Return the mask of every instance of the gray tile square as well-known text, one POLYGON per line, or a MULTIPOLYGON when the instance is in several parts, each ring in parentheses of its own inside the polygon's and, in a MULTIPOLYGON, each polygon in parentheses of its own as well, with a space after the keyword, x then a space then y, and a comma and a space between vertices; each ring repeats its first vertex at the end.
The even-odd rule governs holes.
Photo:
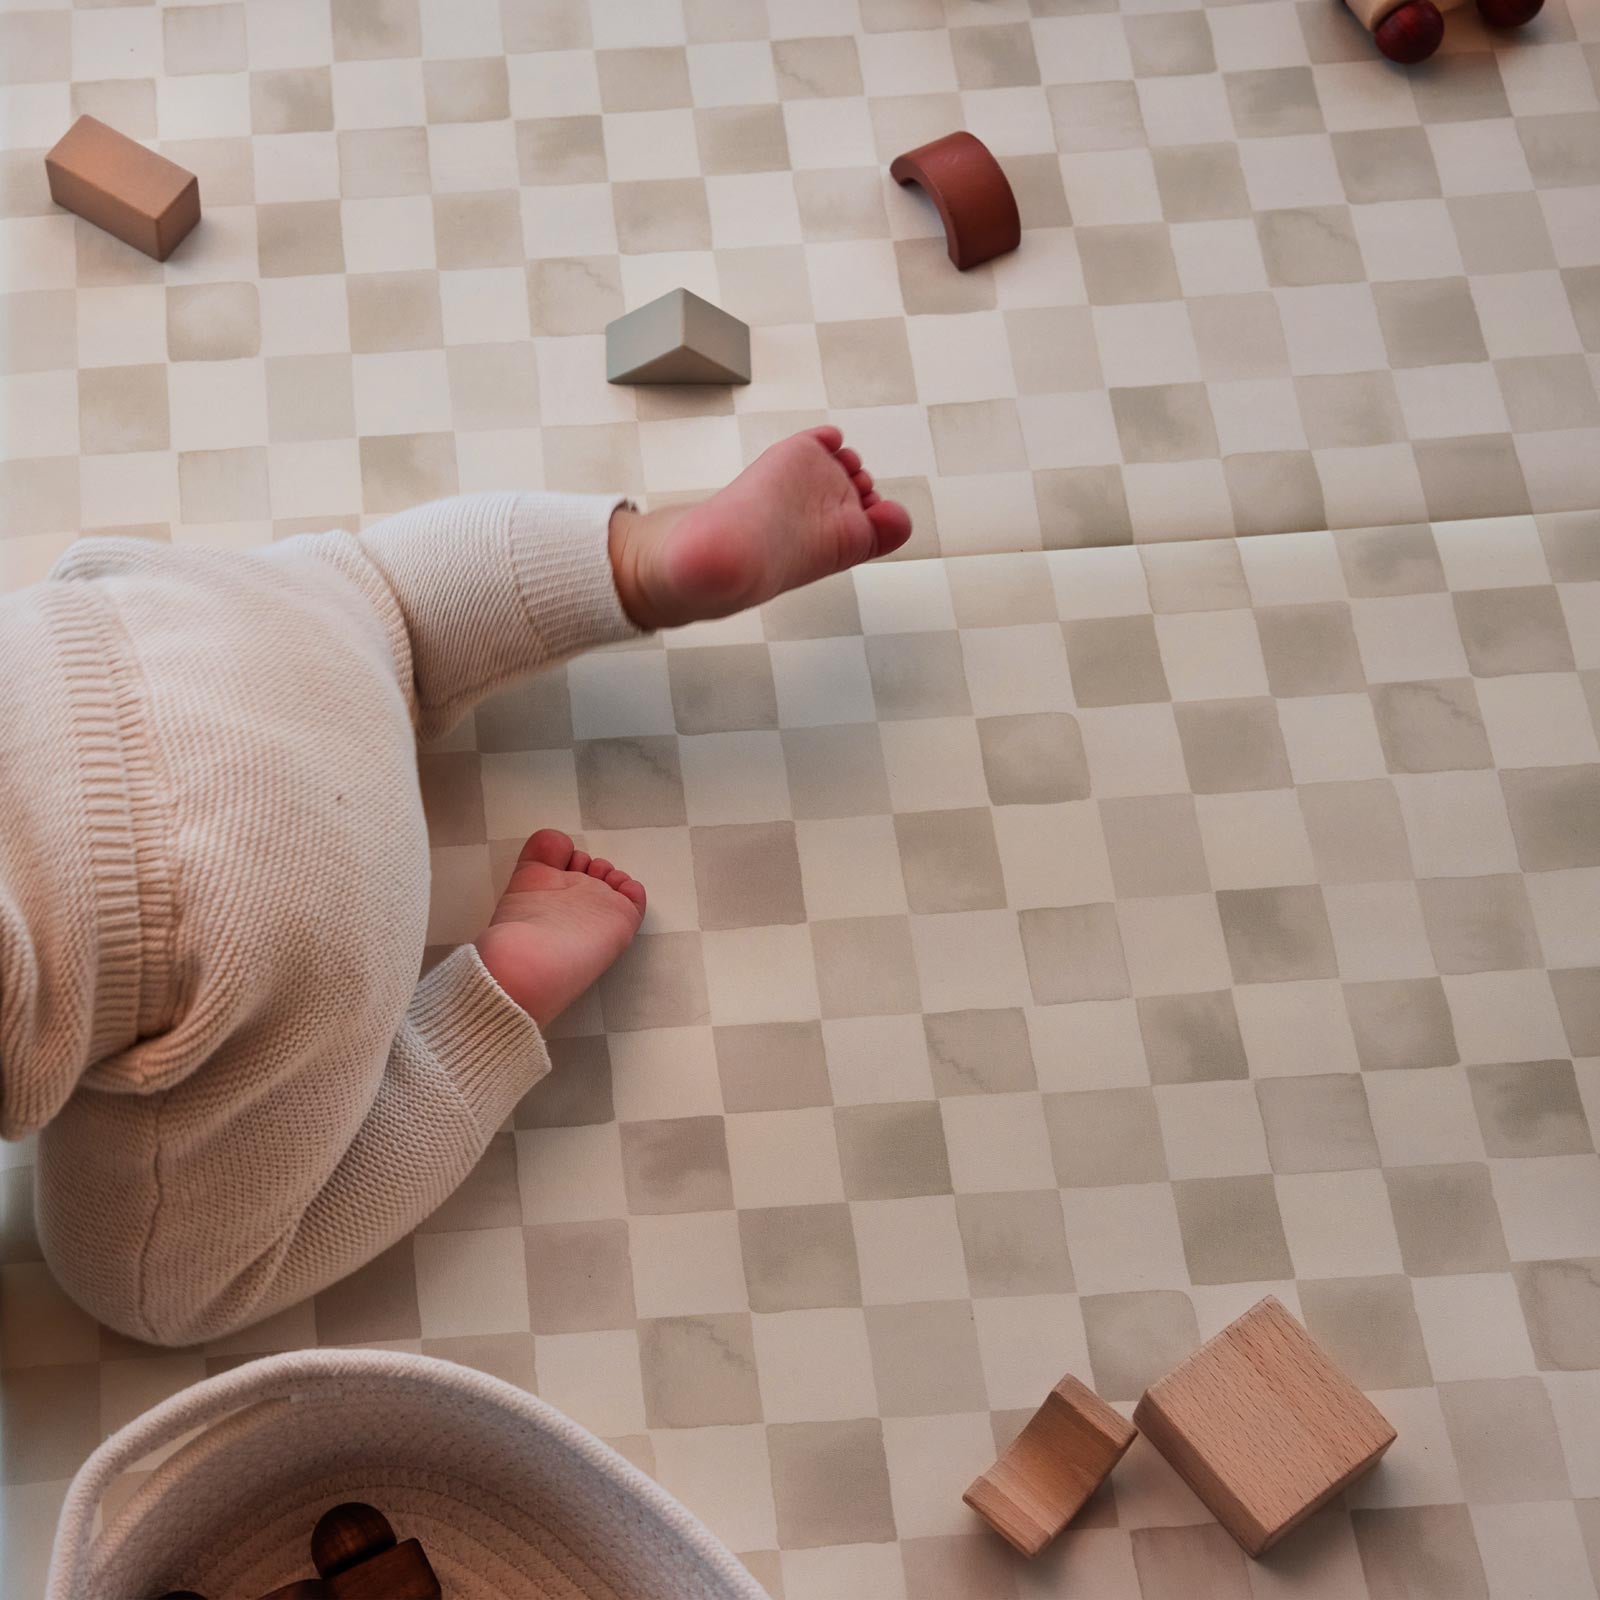
POLYGON ((1224 472, 1233 511, 1234 531, 1240 536, 1321 529, 1328 519, 1317 463, 1308 451, 1280 451, 1235 454, 1224 459, 1224 472))
POLYGON ((971 1294, 976 1298, 1071 1293, 1074 1285, 1059 1194, 1054 1190, 957 1195, 955 1200, 971 1294))
POLYGON ((779 1546, 786 1549, 890 1542, 897 1536, 880 1420, 860 1420, 769 1425, 767 1432, 779 1546))
MULTIPOLYGON (((383 1340, 417 1338, 421 1332, 413 1246, 409 1237, 387 1249, 346 1278, 317 1293, 313 1301, 318 1343, 324 1345, 370 1343, 383 1340)), ((16 1416, 7 1400, 7 1432, 11 1430, 16 1416)))
POLYGON ((1321 284, 1361 282, 1365 277, 1365 267, 1347 206, 1326 205, 1261 211, 1256 214, 1256 227, 1270 283, 1278 287, 1303 287, 1321 284))
POLYGON ((1488 1584, 1468 1507, 1464 1503, 1353 1510, 1351 1523, 1368 1589, 1374 1600, 1409 1600, 1410 1596, 1431 1593, 1457 1600, 1489 1600, 1488 1584))
POLYGON ((1411 880, 1414 874, 1408 839, 1392 779, 1373 779, 1303 785, 1296 791, 1320 881, 1324 884, 1411 880))
POLYGON ((523 1228, 531 1330, 536 1334, 559 1334, 611 1329, 633 1329, 635 1313, 628 1223, 621 1218, 535 1225, 523 1228))
POLYGON ((646 254, 659 251, 708 250, 713 246, 705 182, 700 177, 611 182, 611 192, 619 248, 622 254, 646 254))
POLYGON ((557 668, 495 694, 480 704, 475 712, 476 746, 482 753, 540 749, 565 749, 573 743, 569 695, 565 669, 557 668))
POLYGON ((959 85, 964 90, 988 90, 1040 84, 1040 71, 1027 21, 951 28, 949 38, 959 85))
POLYGON ((1132 543, 1132 525, 1120 467, 1108 466, 1048 469, 1032 473, 1043 548, 1052 549, 1132 543))
POLYGON ((585 826, 607 830, 684 825, 686 817, 678 741, 673 735, 581 741, 574 746, 580 813, 585 826))
POLYGON ((695 827, 689 830, 700 924, 704 931, 797 924, 807 921, 794 825, 788 821, 695 827))
POLYGON ((863 87, 855 38, 846 36, 778 39, 773 42, 772 52, 780 99, 825 98, 860 95, 863 87))
POLYGON ((762 1410, 749 1314, 738 1313, 642 1320, 638 1325, 639 1352, 647 1425, 652 1428, 690 1428, 760 1422, 762 1410))
POLYGON ((875 725, 858 724, 783 730, 781 736, 792 806, 797 820, 813 820, 888 813, 892 809, 880 738, 875 725))
POLYGON ((600 981, 599 995, 607 1029, 616 1031, 699 1025, 710 1019, 700 933, 684 932, 640 935, 600 981))
POLYGON ((855 1241, 849 1207, 844 1203, 741 1209, 738 1219, 744 1267, 752 1312, 765 1313, 802 1309, 860 1305, 861 1290, 855 1241))
POLYGON ((659 1214, 732 1209, 733 1201, 724 1123, 722 1117, 709 1115, 623 1123, 620 1127, 623 1175, 630 1214, 659 1214))
POLYGON ((1428 514, 1435 522, 1481 516, 1524 514, 1532 507, 1515 440, 1508 434, 1414 441, 1413 452, 1428 514))
POLYGON ((1078 227, 1074 233, 1091 306, 1181 299, 1181 290, 1166 225, 1152 224, 1109 224, 1078 227))
POLYGON ((1600 182, 1600 112, 1585 111, 1519 117, 1518 131, 1536 187, 1541 190, 1595 185, 1600 182))
POLYGON ((922 1006, 908 919, 901 916, 841 919, 813 922, 810 928, 822 1015, 826 1018, 916 1013, 922 1006))
POLYGON ((1110 389, 1110 400, 1125 458, 1134 463, 1214 459, 1218 452, 1217 435, 1205 384, 1199 382, 1110 389))
POLYGON ((1204 10, 1127 15, 1122 23, 1136 78, 1211 73, 1217 68, 1209 25, 1204 10))
POLYGON ((1492 1157, 1527 1157, 1591 1153, 1595 1146, 1579 1092, 1572 1062, 1567 1060, 1469 1066, 1468 1075, 1487 1154, 1492 1157))
POLYGON ((1466 278, 1441 278, 1378 283, 1372 286, 1380 324, 1392 366, 1402 368, 1485 361, 1488 357, 1479 320, 1466 278))
POLYGON ((1409 1279, 1399 1274, 1389 1276, 1303 1280, 1298 1285, 1301 1310, 1308 1332, 1360 1389, 1381 1390, 1431 1386, 1433 1379, 1409 1279))
POLYGON ((1164 1181, 1169 1174, 1152 1089, 1122 1088, 1045 1094, 1043 1101, 1057 1180, 1062 1188, 1098 1187, 1164 1181))
POLYGON ((1592 426, 1600 422, 1600 402, 1585 357, 1574 354, 1507 358, 1495 363, 1496 374, 1512 428, 1517 434, 1592 426))
POLYGON ((1018 1007, 929 1013, 923 1020, 935 1090, 938 1096, 1029 1091, 1038 1087, 1025 1017, 1018 1007))
POLYGON ((1289 360, 1279 308, 1270 291, 1259 290, 1247 293, 1207 295, 1188 300, 1189 320, 1206 381, 1278 377, 1288 374, 1289 360))
POLYGON ((1362 1071, 1453 1065, 1460 1057, 1443 985, 1437 977, 1344 984, 1342 991, 1362 1071))
POLYGON ((1373 685, 1369 692, 1386 761, 1391 772, 1417 773, 1488 768, 1494 765, 1471 679, 1451 679, 1373 685))
POLYGON ((601 109, 607 112, 652 111, 685 108, 693 104, 685 49, 673 46, 598 49, 594 56, 599 82, 601 109))
POLYGON ((896 814, 894 824, 910 911, 917 913, 951 912, 1002 908, 1007 902, 991 811, 986 807, 973 808, 896 814))
POLYGON ((1350 448, 1380 445, 1406 439, 1407 433, 1391 373, 1386 371, 1296 377, 1295 384, 1300 413, 1307 439, 1313 449, 1350 448))
POLYGON ((1255 614, 1271 693, 1278 698, 1344 693, 1364 689, 1366 681, 1354 632, 1349 604, 1342 601, 1262 607, 1255 614))
POLYGON ((828 403, 833 407, 915 404, 917 393, 905 323, 902 317, 817 323, 817 331, 828 403))
POLYGON ((7 1484, 36 1484, 69 1479, 102 1439, 99 1370, 94 1364, 60 1364, 0 1371, 0 1404, 7 1422, 0 1439, 0 1482, 7 1484))
POLYGON ((1539 1370, 1600 1370, 1600 1258, 1575 1258, 1515 1263, 1512 1268, 1539 1370))
POLYGON ((1424 523, 1398 526, 1336 531, 1333 536, 1350 596, 1361 598, 1444 591, 1447 587, 1432 528, 1424 523))
POLYGON ((1040 1005, 1121 998, 1129 995, 1129 982, 1115 909, 1110 903, 1059 908, 1029 908, 1017 913, 1033 998, 1040 1005))
POLYGON ((1358 1074, 1328 1074, 1304 1077, 1263 1078, 1255 1084, 1273 1171, 1279 1173, 1342 1171, 1377 1168, 1381 1163, 1362 1080, 1358 1074))
POLYGON ((514 1125, 519 1128, 592 1126, 610 1122, 614 1117, 612 1068, 605 1035, 546 1039, 553 1070, 525 1095, 514 1110, 514 1125))
POLYGON ((992 805, 1036 805, 1086 799, 1090 791, 1090 779, 1078 720, 1069 714, 1044 712, 977 719, 977 729, 988 795, 992 805))
MULTIPOLYGON (((1234 144, 1161 146, 1151 152, 1163 216, 1169 222, 1179 223, 1246 217, 1252 212, 1237 148, 1234 144)), ((1205 28, 1204 12, 1193 11, 1128 18, 1127 27, 1139 22, 1164 24, 1193 17, 1205 28)))
POLYGON ((1468 1504, 1477 1504, 1567 1499, 1572 1491, 1548 1392, 1541 1379, 1529 1376, 1447 1383, 1439 1385, 1439 1401, 1468 1504))
POLYGON ((1451 196, 1446 202, 1467 274, 1492 274, 1545 269, 1555 266, 1555 257, 1542 209, 1534 192, 1451 196))
POLYGON ((966 1301, 867 1306, 865 1316, 880 1413, 884 1417, 932 1416, 984 1410, 987 1400, 972 1306, 966 1301))
POLYGON ((1520 873, 1485 876, 1421 880, 1417 885, 1429 942, 1440 973, 1499 972, 1541 966, 1542 958, 1524 881, 1520 873))
POLYGON ((1241 138, 1270 137, 1321 132, 1325 125, 1311 68, 1290 66, 1225 72, 1223 76, 1236 130, 1241 138))
POLYGON ((959 635, 953 631, 870 635, 864 644, 879 719, 885 721, 972 715, 972 709, 959 635))
POLYGON ((1507 1270, 1509 1258, 1487 1166, 1481 1162, 1386 1169, 1384 1175, 1406 1272, 1413 1277, 1507 1270))
POLYGON ((1232 992, 1226 989, 1207 993, 1141 997, 1137 1002, 1137 1013, 1151 1080, 1157 1084, 1191 1083, 1246 1078, 1248 1067, 1232 992))
POLYGON ((1551 971, 1549 977, 1570 1050, 1576 1056, 1600 1056, 1600 967, 1551 971))
POLYGON ((1347 200, 1360 204, 1438 197, 1441 192, 1439 175, 1424 127, 1364 128, 1334 132, 1329 136, 1347 200))
POLYGON ((1218 891, 1216 899, 1235 982, 1253 983, 1337 977, 1338 968, 1322 892, 1315 884, 1269 888, 1218 891))
MULTIPOLYGON (((781 105, 760 105, 703 107, 695 109, 694 118, 702 170, 708 176, 789 170, 791 160, 781 105)), ((814 185, 801 183, 801 179, 815 179, 827 175, 814 173, 795 173, 796 191, 805 217, 809 201, 814 206, 818 191, 814 185)), ((817 233, 806 227, 806 238, 862 236, 857 234, 817 233)), ((878 197, 878 210, 882 211, 882 200, 878 197)))
POLYGON ((1167 701, 1171 698, 1151 615, 1134 616, 1083 619, 1062 625, 1072 685, 1077 704, 1083 708, 1167 701))
POLYGON ((1468 662, 1475 677, 1488 677, 1525 672, 1569 672, 1574 670, 1573 653, 1558 593, 1554 585, 1464 590, 1452 596, 1468 662))
POLYGON ((1600 765, 1579 765, 1564 767, 1505 770, 1500 774, 1520 863, 1525 871, 1541 871, 1600 865, 1600 765))
POLYGON ((1271 1176, 1254 1176, 1196 1179, 1173 1182, 1172 1188, 1191 1279, 1196 1284, 1229 1284, 1288 1279, 1294 1276, 1271 1176))
POLYGON ((1290 787, 1291 778, 1274 702, 1268 698, 1224 701, 1177 702, 1173 707, 1191 787, 1196 794, 1228 793, 1290 787))
POLYGON ((675 648, 666 652, 675 724, 679 734, 693 734, 773 728, 778 724, 777 702, 769 652, 764 644, 675 648))
POLYGON ((834 1115, 845 1194, 850 1200, 888 1199, 953 1192, 942 1121, 937 1101, 910 1102, 836 1107, 834 1115))
POLYGON ((1116 893, 1120 898, 1209 892, 1211 885, 1192 795, 1156 795, 1101 800, 1099 810, 1116 893))
POLYGON ((720 1026, 712 1030, 724 1109, 729 1112, 768 1111, 832 1104, 832 1096, 820 1023, 809 1021, 720 1026))
POLYGON ((1200 1345, 1200 1335, 1194 1308, 1187 1293, 1175 1290, 1148 1290, 1085 1296, 1080 1301, 1096 1393, 1108 1401, 1136 1401, 1148 1387, 1183 1361, 1200 1345))

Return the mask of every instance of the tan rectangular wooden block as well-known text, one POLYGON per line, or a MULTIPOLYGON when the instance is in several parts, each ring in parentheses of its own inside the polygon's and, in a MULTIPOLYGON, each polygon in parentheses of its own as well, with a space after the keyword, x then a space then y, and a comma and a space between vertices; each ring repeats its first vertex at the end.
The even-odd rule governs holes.
POLYGON ((1000 1459, 969 1486, 962 1499, 1024 1555, 1035 1556, 1077 1513, 1132 1443, 1136 1429, 1070 1373, 1059 1382, 1000 1459))
POLYGON ((1268 1296, 1143 1394, 1133 1419, 1247 1553, 1257 1557, 1377 1462, 1396 1437, 1395 1430, 1276 1299, 1268 1296))
POLYGON ((44 158, 52 200, 158 260, 165 260, 200 219, 198 177, 91 116, 80 117, 44 158))

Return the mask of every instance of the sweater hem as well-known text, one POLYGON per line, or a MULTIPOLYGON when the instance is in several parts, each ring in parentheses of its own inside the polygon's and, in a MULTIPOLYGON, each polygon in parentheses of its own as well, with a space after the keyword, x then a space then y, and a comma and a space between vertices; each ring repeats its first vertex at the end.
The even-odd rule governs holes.
POLYGON ((158 1025, 169 996, 170 956, 167 940, 174 916, 174 887, 168 862, 157 762, 144 727, 140 702, 140 674, 110 604, 85 585, 62 582, 43 585, 40 592, 70 706, 97 927, 95 984, 88 1052, 89 1066, 129 1046, 144 1029, 158 1025))

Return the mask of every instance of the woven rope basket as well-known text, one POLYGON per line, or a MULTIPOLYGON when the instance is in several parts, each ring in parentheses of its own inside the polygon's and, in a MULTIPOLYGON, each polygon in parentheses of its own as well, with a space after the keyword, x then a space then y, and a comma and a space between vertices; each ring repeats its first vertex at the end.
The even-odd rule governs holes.
POLYGON ((46 1600, 154 1600, 169 1590, 191 1589, 213 1600, 253 1600, 282 1584, 311 1575, 308 1535, 321 1513, 341 1500, 367 1501, 386 1513, 401 1538, 420 1538, 449 1600, 768 1600, 728 1549, 676 1500, 587 1431, 532 1395, 499 1380, 449 1362, 392 1352, 313 1350, 264 1358, 205 1381, 165 1401, 114 1434, 89 1457, 70 1486, 55 1535, 46 1600), (97 1512, 119 1476, 160 1450, 168 1452, 97 1531, 97 1512))

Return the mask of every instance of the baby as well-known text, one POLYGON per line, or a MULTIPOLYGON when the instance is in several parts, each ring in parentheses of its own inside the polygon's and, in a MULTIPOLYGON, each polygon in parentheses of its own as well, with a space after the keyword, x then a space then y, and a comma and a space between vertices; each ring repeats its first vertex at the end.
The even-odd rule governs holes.
POLYGON ((552 829, 529 838, 488 929, 417 982, 428 907, 428 844, 417 780, 415 738, 439 736, 484 696, 531 670, 639 633, 727 615, 901 546, 911 531, 905 508, 880 498, 838 429, 824 425, 775 444, 723 491, 694 507, 640 513, 616 496, 501 494, 437 501, 356 534, 304 535, 246 555, 108 539, 77 544, 47 582, 0 600, 0 1135, 39 1134, 37 1200, 42 1248, 60 1283, 95 1317, 137 1339, 175 1346, 215 1338, 297 1302, 360 1266, 416 1225, 464 1178, 519 1098, 550 1068, 541 1032, 624 952, 645 915, 645 887, 552 829))

